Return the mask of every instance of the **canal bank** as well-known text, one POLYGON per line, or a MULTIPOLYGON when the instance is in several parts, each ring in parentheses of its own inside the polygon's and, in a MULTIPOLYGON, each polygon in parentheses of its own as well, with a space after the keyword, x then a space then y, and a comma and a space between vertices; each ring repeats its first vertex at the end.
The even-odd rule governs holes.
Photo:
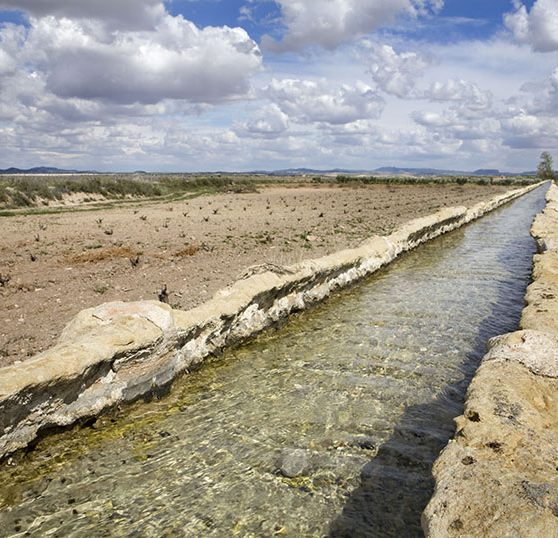
POLYGON ((443 451, 434 466, 435 493, 423 515, 423 528, 427 537, 436 538, 459 536, 493 538, 505 536, 558 538, 558 245, 558 187, 552 185, 546 194, 547 208, 535 219, 531 232, 537 242, 539 254, 534 256, 533 280, 527 291, 519 331, 499 336, 491 340, 489 349, 468 390, 463 416, 456 418, 457 431, 454 438, 443 451))

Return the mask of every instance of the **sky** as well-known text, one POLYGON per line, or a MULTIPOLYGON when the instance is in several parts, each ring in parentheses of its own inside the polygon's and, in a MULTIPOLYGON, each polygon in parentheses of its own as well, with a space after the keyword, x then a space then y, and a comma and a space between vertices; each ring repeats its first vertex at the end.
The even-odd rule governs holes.
POLYGON ((87 0, 0 0, 0 168, 44 166, 105 171, 242 171, 299 167, 365 169, 388 166, 473 170, 485 168, 514 172, 535 170, 541 151, 550 151, 558 161, 558 0, 87 0))

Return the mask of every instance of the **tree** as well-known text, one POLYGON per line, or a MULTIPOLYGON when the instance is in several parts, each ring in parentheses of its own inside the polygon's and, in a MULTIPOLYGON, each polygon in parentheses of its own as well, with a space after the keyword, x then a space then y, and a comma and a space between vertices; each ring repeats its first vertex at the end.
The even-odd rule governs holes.
POLYGON ((538 177, 544 180, 553 179, 556 177, 555 173, 553 169, 553 161, 552 157, 550 153, 546 151, 541 153, 540 162, 537 169, 538 173, 537 172, 538 177))

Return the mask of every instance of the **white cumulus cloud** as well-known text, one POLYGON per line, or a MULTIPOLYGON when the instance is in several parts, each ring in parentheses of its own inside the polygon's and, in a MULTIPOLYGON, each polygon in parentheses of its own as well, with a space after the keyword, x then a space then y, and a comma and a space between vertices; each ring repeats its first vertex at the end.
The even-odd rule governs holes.
POLYGON ((256 116, 248 121, 239 123, 233 127, 237 135, 243 137, 268 138, 276 138, 285 132, 289 126, 289 119, 287 115, 281 111, 279 107, 275 104, 271 104, 259 111, 256 116))
POLYGON ((558 50, 558 4, 557 0, 537 0, 530 11, 521 1, 515 0, 515 11, 505 15, 504 21, 509 30, 510 29, 517 41, 530 44, 534 50, 542 52, 549 52, 558 50))
POLYGON ((516 149, 529 148, 555 148, 558 144, 558 118, 554 117, 550 117, 536 116, 525 113, 521 113, 513 117, 502 121, 502 127, 503 143, 508 146, 516 149))
POLYGON ((182 17, 165 14, 153 30, 120 30, 110 31, 100 22, 49 16, 30 19, 31 25, 18 49, 14 50, 10 27, 0 30, 0 65, 10 69, 11 61, 17 61, 20 70, 32 71, 45 80, 47 90, 59 97, 106 101, 121 104, 153 104, 166 99, 178 99, 198 103, 212 103, 247 94, 249 88, 250 76, 261 67, 261 55, 258 47, 242 28, 210 27, 200 29, 182 17))
POLYGON ((286 32, 281 42, 277 43, 268 38, 265 42, 268 46, 281 50, 297 50, 310 45, 316 45, 330 49, 335 48, 340 44, 368 34, 381 27, 392 23, 398 15, 402 14, 413 17, 421 15, 433 10, 438 11, 443 5, 443 0, 280 0, 276 0, 281 7, 286 32))
POLYGON ((475 110, 484 110, 490 107, 492 103, 492 95, 490 91, 482 90, 475 84, 461 79, 451 79, 445 82, 433 82, 430 87, 423 96, 433 101, 442 101, 457 102, 465 104, 469 108, 475 110))
POLYGON ((262 92, 266 97, 275 103, 286 114, 293 119, 300 122, 320 122, 332 124, 344 124, 367 118, 377 118, 381 115, 385 102, 370 86, 358 81, 353 85, 343 85, 337 89, 331 88, 329 84, 323 80, 318 81, 294 79, 274 79, 262 92))
POLYGON ((0 9, 22 11, 33 17, 54 16, 58 18, 87 19, 102 20, 111 25, 116 25, 120 28, 152 28, 165 15, 165 9, 162 0, 0 0, 0 9))
POLYGON ((418 79, 423 75, 424 71, 428 65, 427 59, 420 54, 415 52, 405 52, 397 53, 391 45, 379 45, 371 44, 371 54, 369 71, 374 81, 380 89, 389 94, 402 98, 416 97, 415 92, 415 86, 418 79))

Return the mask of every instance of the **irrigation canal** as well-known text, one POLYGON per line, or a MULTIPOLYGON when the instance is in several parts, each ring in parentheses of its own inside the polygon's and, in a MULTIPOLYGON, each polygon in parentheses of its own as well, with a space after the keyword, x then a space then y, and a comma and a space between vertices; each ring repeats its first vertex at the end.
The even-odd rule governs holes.
POLYGON ((464 394, 491 336, 517 329, 536 245, 528 233, 533 217, 544 208, 544 189, 539 189, 462 229, 432 241, 407 254, 361 284, 338 294, 313 310, 294 316, 282 329, 269 331, 250 344, 230 351, 175 383, 172 393, 160 400, 138 403, 99 418, 93 426, 75 429, 43 440, 35 450, 0 466, 0 536, 95 537, 99 536, 166 537, 288 536, 293 537, 421 537, 420 516, 432 493, 431 465, 453 433, 453 418, 461 413, 464 394))

